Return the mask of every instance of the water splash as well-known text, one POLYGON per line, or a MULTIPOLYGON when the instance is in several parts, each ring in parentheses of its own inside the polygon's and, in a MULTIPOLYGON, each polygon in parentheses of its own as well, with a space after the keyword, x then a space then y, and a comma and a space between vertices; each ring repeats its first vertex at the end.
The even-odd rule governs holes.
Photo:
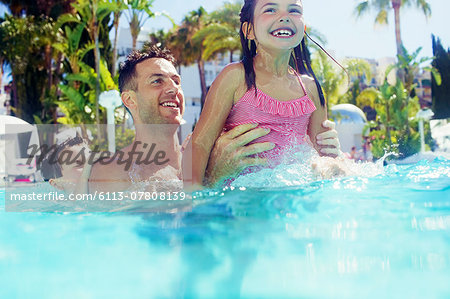
POLYGON ((273 168, 265 168, 239 176, 230 185, 231 187, 238 188, 246 187, 251 188, 270 188, 291 187, 307 185, 318 181, 357 176, 366 178, 384 174, 384 162, 386 158, 392 155, 397 155, 394 153, 386 153, 382 158, 375 162, 359 162, 343 157, 334 158, 324 157, 320 157, 315 150, 309 147, 303 146, 298 148, 294 155, 286 156, 282 163, 273 168))

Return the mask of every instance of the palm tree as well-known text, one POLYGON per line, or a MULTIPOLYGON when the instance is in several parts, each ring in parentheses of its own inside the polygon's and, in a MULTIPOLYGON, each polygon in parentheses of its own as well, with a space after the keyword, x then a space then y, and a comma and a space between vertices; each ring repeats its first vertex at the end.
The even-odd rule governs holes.
POLYGON ((394 111, 392 107, 394 102, 396 98, 395 88, 392 86, 385 80, 383 84, 377 89, 372 87, 366 89, 358 96, 358 100, 364 99, 370 102, 375 108, 377 112, 377 117, 378 121, 385 131, 386 135, 387 144, 389 151, 392 149, 392 139, 391 132, 395 127, 392 119, 394 111))
POLYGON ((353 82, 348 91, 346 95, 346 102, 356 105, 358 104, 356 100, 362 89, 368 86, 363 82, 370 82, 372 75, 372 69, 369 63, 362 59, 349 59, 344 62, 344 64, 350 78, 353 82))
POLYGON ((4 60, 1 56, 0 59, 0 86, 1 88, 3 76, 4 70, 4 60))
MULTIPOLYGON (((92 67, 83 62, 84 57, 91 51, 95 50, 95 45, 92 41, 83 44, 83 35, 85 28, 82 22, 73 27, 66 25, 61 29, 63 33, 63 42, 54 44, 53 48, 57 50, 62 55, 62 59, 66 73, 64 77, 65 83, 57 86, 61 91, 61 96, 59 97, 58 106, 65 116, 58 118, 58 122, 64 124, 79 124, 81 128, 83 137, 87 136, 86 124, 92 123, 95 119, 95 110, 96 106, 95 97, 95 93, 97 81, 97 74, 92 67)), ((106 62, 102 59, 100 66, 100 82, 101 90, 117 89, 106 65, 106 62)))
POLYGON ((230 52, 230 63, 233 62, 233 53, 241 49, 239 33, 240 27, 240 22, 239 15, 241 7, 241 3, 225 3, 221 8, 213 12, 209 15, 208 26, 198 31, 192 38, 197 42, 202 41, 205 48, 203 54, 203 58, 206 62, 219 53, 230 52))
POLYGON ((398 144, 397 150, 406 156, 412 154, 418 146, 417 138, 418 134, 413 127, 409 125, 408 120, 417 113, 420 108, 418 102, 418 98, 411 99, 402 81, 398 80, 395 85, 390 85, 385 78, 384 83, 378 88, 366 88, 358 97, 359 102, 364 99, 371 102, 374 106, 377 112, 377 122, 376 126, 380 128, 386 136, 386 144, 389 152, 394 150, 393 144, 398 144))
POLYGON ((370 64, 365 60, 355 58, 357 59, 347 59, 345 62, 345 67, 349 75, 355 78, 360 81, 364 81, 365 80, 370 81, 372 77, 372 68, 370 64))
MULTIPOLYGON (((2 85, 2 79, 3 77, 5 60, 3 52, 3 46, 0 46, 0 89, 2 85)), ((4 35, 5 37, 6 33, 3 28, 1 25, 0 28, 0 40, 3 44, 4 35)), ((0 17, 0 24, 3 23, 4 19, 0 17)), ((1 89, 0 91, 1 93, 1 89)))
POLYGON ((380 24, 388 24, 388 16, 390 9, 394 10, 395 22, 395 28, 397 51, 397 55, 403 55, 403 45, 401 36, 400 23, 400 11, 402 7, 410 6, 414 4, 418 8, 422 10, 427 19, 431 14, 431 10, 430 5, 427 0, 367 0, 359 3, 356 7, 355 12, 358 17, 364 14, 369 12, 369 10, 373 8, 378 12, 375 19, 375 23, 380 24))
MULTIPOLYGON (((1 2, 7 5, 11 12, 13 16, 21 17, 22 14, 25 14, 29 16, 34 16, 40 19, 49 18, 56 19, 62 14, 71 11, 70 3, 74 0, 53 0, 39 1, 1 0, 1 2)), ((53 70, 52 61, 53 57, 52 49, 52 45, 55 41, 51 39, 47 39, 47 43, 44 50, 45 60, 45 64, 47 71, 47 81, 48 79, 47 89, 50 90, 53 83, 53 70)))
POLYGON ((128 9, 125 14, 128 21, 130 30, 132 37, 132 49, 136 51, 137 44, 137 40, 142 28, 147 21, 148 20, 153 17, 162 16, 166 17, 172 24, 175 28, 175 23, 173 19, 167 14, 163 12, 153 12, 151 9, 154 0, 125 0, 128 5, 128 9))
MULTIPOLYGON (((82 130, 86 130, 84 124, 92 123, 95 116, 92 112, 95 108, 95 88, 97 79, 97 75, 93 68, 79 60, 77 73, 70 73, 66 75, 64 79, 67 81, 67 84, 60 84, 60 88, 63 94, 58 104, 65 116, 58 119, 58 123, 69 124, 81 124, 82 130)), ((112 78, 106 63, 103 59, 100 65, 101 90, 105 90, 118 89, 112 78)), ((83 55, 81 52, 77 54, 83 55)))
POLYGON ((149 33, 149 37, 150 41, 144 45, 144 48, 150 45, 156 45, 157 47, 166 48, 170 48, 168 45, 170 41, 171 37, 171 33, 167 32, 162 29, 149 33))
POLYGON ((63 24, 67 22, 72 22, 82 24, 86 29, 92 42, 93 42, 95 46, 94 50, 95 70, 97 77, 95 90, 96 114, 96 123, 100 125, 100 111, 99 106, 100 84, 100 55, 99 32, 99 23, 112 12, 114 11, 115 7, 113 3, 108 2, 105 0, 77 0, 72 5, 79 17, 75 16, 72 14, 65 14, 59 18, 58 23, 63 24))
POLYGON ((189 12, 182 22, 173 38, 171 42, 175 49, 174 54, 180 64, 185 65, 190 65, 194 63, 197 63, 200 78, 201 90, 201 102, 202 108, 206 96, 207 90, 205 75, 203 55, 204 50, 204 46, 201 40, 194 40, 193 37, 195 34, 206 26, 207 17, 207 13, 203 7, 200 7, 199 9, 189 12))
POLYGON ((128 11, 127 9, 125 15, 128 21, 131 33, 132 39, 132 49, 136 50, 138 36, 139 36, 141 29, 148 19, 155 15, 151 10, 152 5, 155 0, 125 0, 128 6, 128 11))
POLYGON ((316 75, 318 80, 321 84, 329 104, 328 107, 330 107, 335 104, 337 104, 339 96, 341 91, 340 88, 345 80, 344 71, 336 67, 331 61, 325 53, 321 51, 318 51, 313 54, 312 67, 316 75))
POLYGON ((127 9, 127 7, 124 1, 125 0, 111 0, 114 5, 113 17, 114 37, 113 51, 112 58, 112 70, 111 72, 113 77, 115 77, 117 70, 117 50, 118 34, 120 17, 121 17, 123 10, 127 9))
MULTIPOLYGON (((394 65, 390 66, 386 71, 386 76, 395 68, 402 71, 403 76, 403 85, 407 96, 403 98, 403 103, 401 108, 406 110, 406 113, 408 116, 409 102, 416 97, 415 89, 416 85, 414 81, 417 75, 421 69, 431 72, 438 83, 442 80, 438 71, 432 67, 428 66, 422 67, 423 64, 428 62, 433 59, 428 57, 423 57, 419 59, 419 54, 422 49, 420 46, 417 50, 410 54, 405 48, 402 49, 403 55, 398 56, 399 61, 394 65)), ((406 131, 406 135, 410 135, 409 119, 407 118, 405 119, 406 131)))
MULTIPOLYGON (((60 63, 53 50, 52 45, 58 42, 59 33, 57 28, 54 27, 50 28, 54 21, 51 20, 55 20, 62 14, 72 10, 70 4, 74 0, 51 0, 43 1, 9 0, 1 0, 9 9, 13 16, 20 18, 24 15, 29 16, 33 16, 38 22, 41 21, 46 22, 46 30, 50 29, 54 32, 47 31, 50 35, 41 34, 39 37, 40 42, 44 42, 44 49, 39 55, 44 55, 43 61, 45 61, 44 67, 46 71, 46 87, 44 93, 45 95, 43 99, 44 107, 40 116, 42 120, 49 111, 46 107, 46 102, 51 101, 51 94, 53 93, 55 84, 58 80, 60 63)), ((0 64, 0 70, 2 67, 0 64)))
POLYGON ((24 14, 28 16, 32 15, 36 17, 42 16, 46 16, 55 19, 61 14, 67 12, 71 10, 70 4, 74 0, 52 0, 38 1, 16 0, 0 0, 0 2, 5 4, 9 9, 12 15, 19 17, 24 14))
POLYGON ((60 43, 53 44, 53 47, 60 52, 63 56, 62 58, 67 70, 67 73, 74 74, 80 73, 80 66, 83 59, 86 54, 90 51, 95 49, 95 44, 92 42, 86 44, 82 46, 81 43, 82 35, 84 31, 84 23, 79 23, 74 29, 67 25, 63 28, 63 41, 60 43))
POLYGON ((3 63, 7 63, 11 68, 13 96, 13 101, 16 115, 29 122, 33 122, 34 118, 33 115, 36 114, 43 118, 44 111, 43 106, 44 95, 47 85, 47 71, 45 61, 44 50, 49 40, 55 40, 55 35, 54 25, 51 20, 44 18, 40 19, 33 16, 23 17, 15 17, 6 15, 5 20, 0 25, 0 30, 2 37, 0 51, 0 56, 3 63))
MULTIPOLYGON (((405 76, 405 80, 404 84, 407 91, 413 97, 415 93, 413 92, 415 87, 414 81, 416 77, 420 70, 424 70, 432 73, 436 81, 440 85, 441 78, 439 72, 434 68, 430 66, 422 66, 426 63, 430 62, 434 58, 427 57, 423 57, 419 59, 419 55, 423 47, 420 47, 410 54, 404 47, 403 50, 403 55, 399 56, 399 60, 396 65, 392 66, 393 67, 404 70, 405 76)), ((391 67, 387 70, 390 71, 391 67)))

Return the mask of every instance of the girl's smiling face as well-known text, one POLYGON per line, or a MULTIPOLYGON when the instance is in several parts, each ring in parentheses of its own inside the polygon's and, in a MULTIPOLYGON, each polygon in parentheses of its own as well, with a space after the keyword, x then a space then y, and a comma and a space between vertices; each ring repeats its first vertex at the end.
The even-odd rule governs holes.
POLYGON ((258 45, 262 45, 264 47, 274 49, 291 49, 299 45, 304 35, 304 30, 303 7, 300 0, 257 0, 257 2, 254 10, 253 31, 249 36, 250 39, 255 39, 258 45))

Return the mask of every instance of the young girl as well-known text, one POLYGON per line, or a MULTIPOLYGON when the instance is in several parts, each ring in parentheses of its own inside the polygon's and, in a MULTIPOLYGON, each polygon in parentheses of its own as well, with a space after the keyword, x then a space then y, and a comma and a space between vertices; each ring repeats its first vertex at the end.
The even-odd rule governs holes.
POLYGON ((49 184, 58 189, 69 193, 80 194, 85 194, 89 193, 88 186, 88 182, 93 163, 97 161, 100 156, 100 153, 91 152, 87 143, 81 136, 77 135, 76 137, 70 138, 60 144, 46 154, 41 163, 41 173, 44 179, 49 182, 49 184))
POLYGON ((285 152, 296 145, 306 143, 308 136, 317 151, 316 135, 323 131, 321 124, 327 117, 326 106, 321 87, 314 74, 306 50, 304 31, 303 7, 301 0, 245 0, 240 16, 241 24, 240 35, 243 52, 243 60, 225 67, 213 83, 206 99, 204 108, 193 133, 192 145, 193 153, 193 184, 197 186, 202 184, 207 163, 215 141, 223 129, 230 129, 244 123, 258 123, 260 127, 270 130, 269 134, 256 140, 256 142, 271 142, 275 148, 259 156, 276 163, 285 152), (292 58, 295 63, 295 69, 288 64, 292 58))

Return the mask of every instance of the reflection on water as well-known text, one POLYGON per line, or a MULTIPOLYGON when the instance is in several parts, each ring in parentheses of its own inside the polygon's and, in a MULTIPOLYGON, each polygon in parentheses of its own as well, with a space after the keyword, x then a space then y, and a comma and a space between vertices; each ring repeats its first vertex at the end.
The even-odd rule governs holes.
MULTIPOLYGON (((0 298, 18 297, 128 297, 132 294, 137 297, 204 298, 268 297, 275 298, 449 298, 448 283, 450 279, 450 161, 440 160, 433 163, 422 163, 406 166, 389 166, 365 176, 353 176, 324 181, 306 182, 296 186, 291 183, 268 188, 230 186, 222 190, 210 190, 194 194, 192 210, 169 213, 145 213, 134 211, 130 213, 7 213, 1 211, 0 224, 4 229, 0 231, 0 276, 5 287, 0 288, 0 298)), ((295 170, 282 172, 281 168, 277 174, 285 181, 295 170)), ((259 179, 275 184, 272 180, 263 177, 259 179)))

